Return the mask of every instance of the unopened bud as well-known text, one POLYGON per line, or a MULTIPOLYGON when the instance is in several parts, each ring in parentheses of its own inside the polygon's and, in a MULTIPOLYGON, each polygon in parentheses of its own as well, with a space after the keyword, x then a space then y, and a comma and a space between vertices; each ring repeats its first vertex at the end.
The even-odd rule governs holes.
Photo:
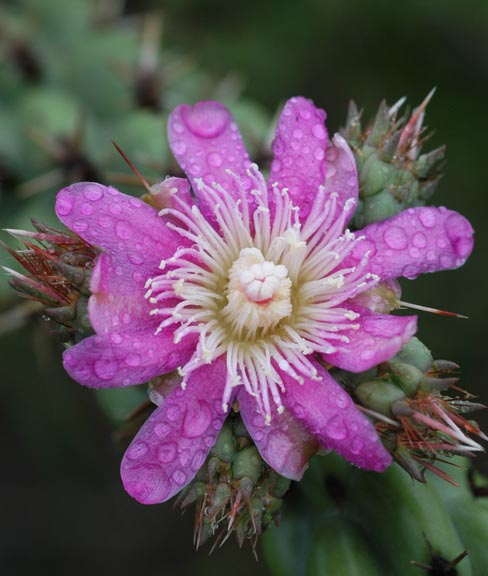
POLYGON ((355 391, 358 398, 362 405, 382 414, 391 415, 391 407, 393 403, 404 398, 405 394, 398 386, 387 381, 378 379, 374 379, 360 384, 355 391))
POLYGON ((262 460, 257 449, 253 446, 248 446, 239 452, 236 456, 233 465, 233 472, 236 479, 247 477, 251 479, 255 484, 260 477, 262 470, 262 460))

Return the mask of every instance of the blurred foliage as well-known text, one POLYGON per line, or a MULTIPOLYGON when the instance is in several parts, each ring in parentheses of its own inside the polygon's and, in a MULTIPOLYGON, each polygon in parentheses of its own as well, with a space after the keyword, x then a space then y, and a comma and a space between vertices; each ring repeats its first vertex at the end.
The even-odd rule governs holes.
MULTIPOLYGON (((92 0, 5 0, 0 6, 0 227, 28 228, 30 216, 56 226, 53 205, 58 188, 83 178, 112 183, 128 193, 139 193, 138 183, 110 144, 114 139, 151 182, 179 172, 166 144, 165 123, 168 112, 179 103, 215 97, 231 106, 253 158, 265 165, 269 152, 270 128, 276 109, 291 95, 304 94, 328 110, 331 133, 345 123, 348 99, 355 98, 369 118, 383 97, 392 102, 406 94, 411 102, 420 102, 434 85, 438 87, 425 121, 435 131, 429 143, 432 148, 447 143, 447 173, 432 201, 464 212, 478 232, 475 253, 463 270, 421 278, 403 286, 405 300, 466 313, 471 321, 421 316, 420 335, 435 354, 454 360, 463 367, 463 386, 480 394, 488 373, 484 349, 487 277, 484 255, 488 250, 483 218, 488 204, 484 186, 488 53, 488 3, 484 0, 467 0, 462 6, 455 0, 408 0, 402 3, 329 0, 277 0, 230 3, 223 0, 92 0)), ((14 496, 5 508, 10 528, 0 560, 11 573, 26 573, 45 561, 52 573, 103 574, 116 568, 119 574, 172 572, 193 575, 197 565, 182 535, 189 532, 170 511, 159 507, 149 510, 127 500, 119 483, 111 445, 100 443, 110 432, 90 394, 69 383, 61 368, 60 350, 47 345, 46 326, 31 319, 28 329, 2 336, 4 407, 0 405, 2 424, 13 437, 6 450, 13 467, 1 481, 4 494, 14 496), (100 519, 100 506, 108 512, 100 519)), ((2 276, 0 284, 1 333, 22 325, 33 310, 17 303, 2 276)), ((233 558, 233 575, 246 574, 246 555, 229 548, 208 562, 200 555, 197 566, 201 574, 222 574, 233 558)), ((284 553, 308 545, 308 527, 293 523, 293 509, 281 532, 293 537, 284 553)), ((450 494, 445 496, 450 516, 461 531, 478 531, 465 521, 473 507, 458 506, 450 494)), ((348 540, 366 558, 371 553, 363 546, 364 528, 345 528, 338 549, 348 540)), ((113 417, 118 420, 139 394, 128 390, 115 405, 113 417)), ((326 534, 337 530, 331 520, 324 519, 326 534)), ((1 252, 0 263, 12 266, 12 259, 1 252)), ((324 559, 313 552, 318 566, 324 559)))

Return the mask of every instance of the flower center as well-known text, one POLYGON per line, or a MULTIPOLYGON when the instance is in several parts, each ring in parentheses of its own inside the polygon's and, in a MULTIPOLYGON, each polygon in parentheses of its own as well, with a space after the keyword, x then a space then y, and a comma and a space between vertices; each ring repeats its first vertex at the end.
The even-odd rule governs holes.
POLYGON ((198 343, 192 358, 179 369, 184 387, 187 376, 195 369, 225 355, 227 364, 227 378, 222 400, 223 410, 227 410, 235 388, 241 385, 254 398, 266 421, 270 422, 273 404, 278 412, 282 411, 281 395, 284 391, 282 372, 300 382, 319 377, 310 356, 315 353, 332 353, 348 340, 347 331, 358 329, 357 314, 344 305, 347 300, 377 284, 379 278, 367 272, 368 253, 356 266, 348 267, 345 261, 361 238, 343 229, 352 205, 350 201, 339 207, 337 194, 320 186, 309 214, 302 223, 299 219, 298 208, 293 205, 286 189, 269 188, 254 165, 248 172, 251 190, 235 175, 237 193, 232 194, 216 184, 208 185, 201 180, 196 182, 203 207, 181 201, 178 208, 164 208, 159 214, 168 216, 167 225, 178 232, 187 242, 170 258, 161 262, 161 274, 148 280, 146 297, 155 306, 150 312, 162 319, 155 333, 173 326, 175 343, 192 334, 198 334, 198 343))
POLYGON ((286 266, 266 260, 260 250, 254 247, 241 249, 239 256, 230 269, 227 296, 228 303, 223 310, 223 315, 226 321, 230 326, 234 337, 241 339, 245 337, 254 338, 260 328, 263 334, 276 327, 280 320, 290 315, 292 310, 290 298, 291 288, 291 283, 286 266))

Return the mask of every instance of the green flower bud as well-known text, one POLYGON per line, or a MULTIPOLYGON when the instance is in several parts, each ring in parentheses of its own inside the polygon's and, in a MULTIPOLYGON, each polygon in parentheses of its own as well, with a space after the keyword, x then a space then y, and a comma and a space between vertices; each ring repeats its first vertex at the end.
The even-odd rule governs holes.
POLYGON ((389 364, 395 381, 408 396, 415 394, 424 375, 418 368, 410 364, 395 361, 389 364))
POLYGON ((249 477, 255 484, 258 480, 262 471, 262 461, 258 451, 254 446, 248 446, 239 452, 235 458, 233 465, 234 478, 239 479, 245 477, 249 477))
POLYGON ((370 196, 378 193, 384 189, 392 177, 395 171, 394 166, 378 159, 376 155, 373 155, 369 157, 361 171, 359 179, 360 183, 360 192, 362 197, 370 196))
POLYGON ((233 459, 236 451, 235 446, 234 435, 230 423, 226 423, 222 428, 217 439, 216 443, 212 449, 210 454, 217 456, 221 460, 225 462, 231 462, 233 459))
POLYGON ((407 344, 405 344, 395 358, 395 359, 407 364, 413 365, 422 372, 426 371, 431 367, 433 360, 430 350, 417 338, 413 336, 407 344))
POLYGON ((360 384, 355 391, 358 398, 362 405, 375 411, 387 415, 391 415, 391 405, 395 402, 404 398, 405 394, 399 387, 385 380, 375 379, 360 384))

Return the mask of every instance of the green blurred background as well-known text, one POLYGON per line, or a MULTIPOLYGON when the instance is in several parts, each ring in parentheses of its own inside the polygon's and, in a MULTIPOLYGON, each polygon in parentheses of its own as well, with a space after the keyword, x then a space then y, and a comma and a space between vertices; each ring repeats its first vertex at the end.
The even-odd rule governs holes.
MULTIPOLYGON (((344 123, 348 100, 353 97, 369 118, 383 97, 390 103, 405 95, 414 106, 436 85, 438 90, 427 112, 426 124, 435 131, 427 147, 447 144, 446 174, 432 202, 465 213, 477 231, 475 253, 463 269, 403 282, 404 300, 467 314, 469 321, 420 314, 420 336, 436 356, 460 363, 463 373, 461 384, 487 401, 486 337, 487 237, 482 228, 487 207, 486 187, 488 116, 485 110, 488 84, 488 1, 439 0, 373 1, 309 0, 298 2, 281 0, 230 2, 224 0, 110 1, 3 0, 0 11, 0 226, 29 227, 30 215, 54 223, 52 208, 56 190, 66 183, 95 176, 136 194, 129 174, 110 143, 115 139, 150 179, 176 170, 165 141, 164 118, 175 104, 209 98, 223 99, 235 111, 254 157, 265 162, 270 123, 278 107, 291 95, 305 94, 327 110, 329 131, 336 130, 344 123)), ((26 574, 41 569, 53 574, 225 574, 268 574, 262 561, 256 564, 249 549, 240 550, 231 542, 208 558, 207 551, 193 551, 191 513, 172 512, 171 504, 144 508, 125 495, 117 475, 120 456, 112 443, 113 422, 101 411, 93 393, 68 380, 60 364, 61 347, 49 337, 50 323, 26 317, 23 308, 11 312, 18 301, 6 286, 7 276, 0 276, 1 383, 0 423, 3 433, 0 485, 0 568, 3 574, 26 574)), ((12 265, 11 260, 2 254, 1 264, 12 265)))

